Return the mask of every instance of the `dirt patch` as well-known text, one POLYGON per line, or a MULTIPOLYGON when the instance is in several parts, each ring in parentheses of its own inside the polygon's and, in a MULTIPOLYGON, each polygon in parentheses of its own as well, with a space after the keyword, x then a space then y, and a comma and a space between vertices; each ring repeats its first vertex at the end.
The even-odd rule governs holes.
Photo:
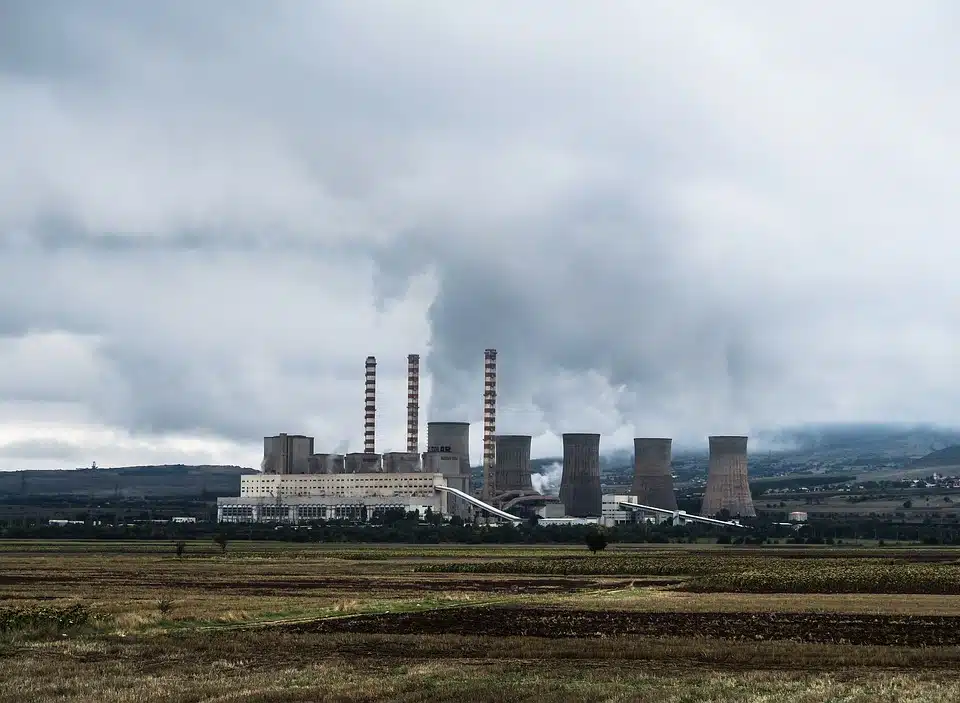
MULTIPOLYGON (((328 590, 353 590, 363 593, 379 592, 404 593, 468 592, 518 594, 531 593, 568 593, 591 588, 625 588, 633 581, 645 586, 658 586, 676 584, 680 579, 635 579, 618 582, 600 582, 596 579, 583 577, 507 578, 496 576, 486 578, 424 577, 406 579, 386 578, 375 576, 361 578, 333 577, 290 579, 267 579, 247 578, 240 580, 218 578, 209 580, 172 577, 154 581, 147 579, 138 582, 138 586, 157 588, 192 589, 216 587, 219 592, 246 595, 282 595, 291 591, 328 590)), ((27 574, 0 575, 0 586, 51 583, 73 583, 64 577, 27 574)), ((109 585, 117 583, 117 579, 104 579, 90 578, 87 583, 109 585)))
POLYGON ((645 612, 568 610, 541 608, 487 606, 404 613, 359 616, 291 626, 292 630, 300 632, 337 633, 511 636, 558 638, 597 638, 633 635, 652 637, 698 637, 743 641, 786 640, 797 642, 916 647, 960 645, 960 616, 912 616, 856 615, 821 613, 651 613, 645 612))

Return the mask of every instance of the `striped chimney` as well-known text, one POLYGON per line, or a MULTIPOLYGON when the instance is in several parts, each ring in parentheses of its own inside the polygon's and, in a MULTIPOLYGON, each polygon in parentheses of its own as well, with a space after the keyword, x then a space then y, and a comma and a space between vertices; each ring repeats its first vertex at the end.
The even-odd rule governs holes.
POLYGON ((420 368, 420 355, 411 353, 408 357, 408 392, 407 415, 407 452, 419 454, 419 390, 420 368))
POLYGON ((483 453, 484 457, 483 468, 484 481, 483 490, 483 497, 489 501, 496 495, 495 476, 496 450, 495 452, 497 380, 497 350, 487 348, 484 352, 484 378, 483 453))
POLYGON ((367 356, 365 366, 365 404, 364 427, 364 453, 375 453, 376 417, 376 358, 372 356, 367 356))

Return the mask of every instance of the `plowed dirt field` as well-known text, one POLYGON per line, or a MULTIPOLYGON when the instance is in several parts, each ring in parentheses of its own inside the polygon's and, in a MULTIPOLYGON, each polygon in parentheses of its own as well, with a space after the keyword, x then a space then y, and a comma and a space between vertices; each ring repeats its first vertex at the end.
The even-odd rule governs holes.
POLYGON ((634 635, 652 637, 700 637, 741 641, 786 640, 801 642, 915 647, 960 645, 960 616, 914 616, 852 615, 829 613, 666 613, 570 610, 543 608, 487 606, 437 610, 424 612, 369 615, 326 620, 290 627, 299 632, 336 633, 416 634, 446 634, 492 636, 525 636, 550 638, 599 637, 634 635))

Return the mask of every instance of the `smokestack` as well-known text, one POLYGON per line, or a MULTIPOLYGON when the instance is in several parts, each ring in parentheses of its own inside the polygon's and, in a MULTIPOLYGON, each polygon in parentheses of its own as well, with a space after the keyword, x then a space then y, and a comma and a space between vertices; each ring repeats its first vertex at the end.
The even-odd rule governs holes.
POLYGON ((484 482, 482 495, 488 501, 501 490, 496 484, 495 468, 496 460, 496 445, 495 441, 496 423, 496 411, 497 383, 496 378, 497 350, 488 348, 484 352, 484 377, 483 450, 483 470, 484 482))
POLYGON ((499 435, 495 437, 496 451, 495 485, 497 490, 497 494, 515 490, 532 490, 532 484, 530 474, 530 458, 532 437, 527 435, 499 435))
POLYGON ((419 389, 420 367, 420 355, 411 353, 408 357, 408 392, 407 415, 407 452, 419 454, 419 389))
POLYGON ((564 504, 567 515, 574 517, 601 516, 601 499, 599 454, 600 434, 566 433, 562 436, 563 444, 563 469, 559 497, 564 504))
POLYGON ((671 510, 678 510, 671 471, 671 458, 672 440, 667 438, 634 438, 635 454, 635 467, 632 494, 637 496, 640 504, 671 510))
POLYGON ((701 513, 705 516, 713 516, 726 509, 731 516, 752 517, 756 515, 748 484, 747 461, 747 446, 748 438, 744 436, 709 436, 710 453, 708 475, 701 513))
POLYGON ((365 409, 364 432, 364 453, 371 454, 375 453, 376 395, 376 357, 368 356, 365 363, 365 409))

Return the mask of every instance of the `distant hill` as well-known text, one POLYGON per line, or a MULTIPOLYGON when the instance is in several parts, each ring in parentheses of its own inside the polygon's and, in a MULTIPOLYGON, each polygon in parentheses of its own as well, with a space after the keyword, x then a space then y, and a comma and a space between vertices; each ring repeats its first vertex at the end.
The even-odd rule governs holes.
POLYGON ((240 476, 257 473, 254 469, 235 466, 207 465, 194 466, 182 465, 162 465, 158 466, 138 466, 110 468, 58 470, 0 471, 0 497, 14 497, 64 495, 131 498, 148 497, 195 497, 205 494, 210 497, 239 495, 240 476))
POLYGON ((830 459, 848 459, 852 457, 882 457, 894 459, 919 459, 932 452, 960 444, 960 430, 926 425, 906 425, 875 423, 858 424, 810 425, 757 433, 757 440, 771 450, 793 456, 824 461, 830 459))
POLYGON ((930 453, 912 462, 909 466, 916 467, 931 467, 960 466, 960 445, 953 445, 930 453))

